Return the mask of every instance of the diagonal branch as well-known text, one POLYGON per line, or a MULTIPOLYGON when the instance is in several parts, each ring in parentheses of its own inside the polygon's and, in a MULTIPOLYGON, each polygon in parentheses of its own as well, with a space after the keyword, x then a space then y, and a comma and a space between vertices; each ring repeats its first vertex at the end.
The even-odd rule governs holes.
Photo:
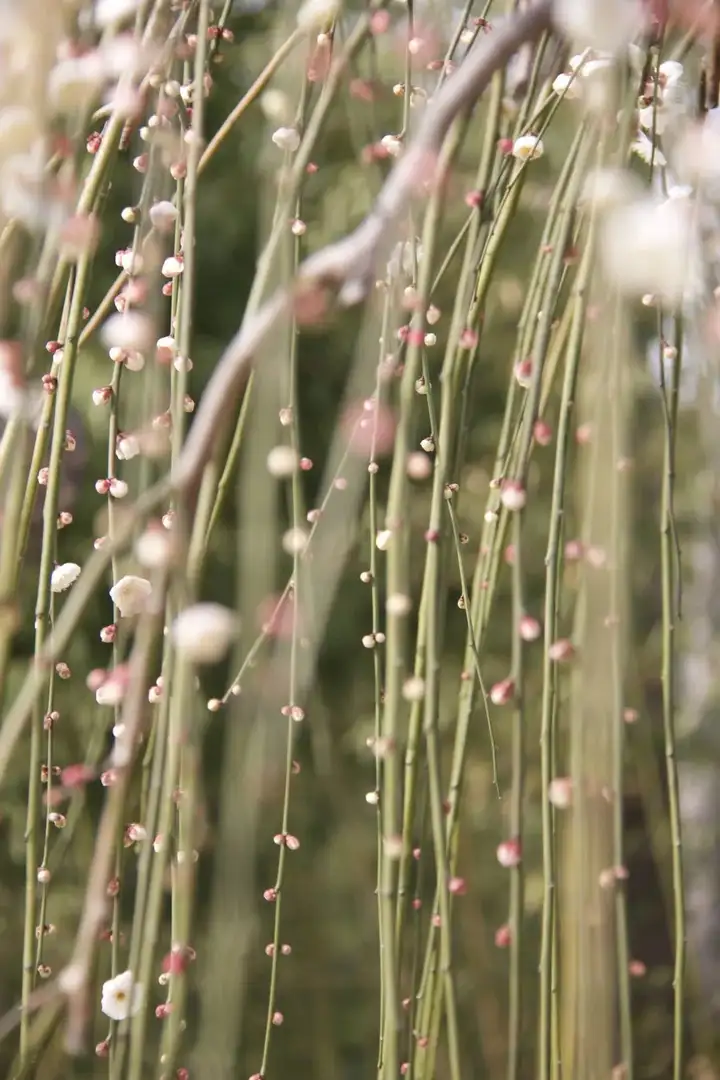
POLYGON ((257 313, 245 319, 220 359, 206 389, 193 424, 177 462, 172 479, 176 491, 194 490, 215 446, 219 434, 226 430, 237 408, 239 398, 250 372, 256 350, 277 320, 289 309, 296 293, 329 288, 340 294, 340 301, 352 302, 366 294, 378 255, 390 230, 418 188, 418 179, 427 177, 428 162, 436 161, 444 139, 454 119, 473 106, 498 70, 502 69, 521 46, 534 40, 551 25, 552 0, 541 0, 512 16, 481 43, 437 94, 428 107, 417 134, 386 181, 370 214, 353 233, 313 254, 300 267, 292 288, 277 291, 257 313))

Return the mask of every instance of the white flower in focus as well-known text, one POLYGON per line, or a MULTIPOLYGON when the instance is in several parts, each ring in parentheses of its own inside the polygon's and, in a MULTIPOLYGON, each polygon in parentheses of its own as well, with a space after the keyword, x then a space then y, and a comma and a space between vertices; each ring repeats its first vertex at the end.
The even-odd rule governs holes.
POLYGON ((81 567, 75 563, 66 563, 56 566, 52 572, 50 584, 52 593, 58 593, 66 591, 77 579, 81 572, 81 567))
POLYGON ((554 20, 559 30, 571 40, 584 42, 594 49, 615 54, 626 48, 642 30, 644 22, 644 11, 640 0, 554 0, 553 9, 554 20))
POLYGON ((149 580, 135 575, 125 575, 108 591, 113 602, 120 612, 121 617, 132 617, 145 610, 152 592, 152 587, 149 580))
POLYGON ((97 0, 94 10, 94 23, 100 29, 107 29, 128 18, 134 14, 139 4, 139 0, 97 0))
POLYGON ((111 349, 130 350, 142 352, 146 351, 152 343, 153 331, 152 321, 146 315, 132 310, 122 314, 112 314, 103 325, 101 335, 106 348, 111 349))
POLYGON ((172 631, 173 639, 179 652, 196 664, 207 664, 217 662, 224 656, 237 633, 238 625, 236 615, 224 606, 213 603, 200 603, 183 610, 175 620, 172 631))
POLYGON ((606 272, 611 281, 626 293, 640 297, 649 293, 672 305, 678 305, 702 285, 702 258, 697 234, 693 222, 693 209, 687 200, 669 200, 661 202, 651 197, 643 197, 623 206, 616 207, 607 214, 602 224, 600 242, 606 272))
POLYGON ((552 86, 553 91, 560 96, 570 99, 578 97, 579 86, 578 79, 574 74, 561 73, 554 80, 552 86))
POLYGON ((337 15, 340 7, 339 0, 304 0, 297 14, 297 25, 304 30, 318 29, 331 23, 337 15))
POLYGON ((280 127, 271 136, 272 142, 279 148, 284 151, 295 152, 298 148, 300 144, 300 136, 297 130, 291 127, 280 127))
POLYGON ((117 1021, 125 1020, 137 1013, 142 1005, 143 997, 142 986, 134 981, 132 972, 128 970, 103 983, 101 1001, 101 1011, 112 1020, 117 1021))
POLYGON ((540 138, 532 134, 528 134, 518 137, 515 141, 512 148, 512 155, 517 159, 524 162, 538 159, 544 154, 544 146, 540 138))

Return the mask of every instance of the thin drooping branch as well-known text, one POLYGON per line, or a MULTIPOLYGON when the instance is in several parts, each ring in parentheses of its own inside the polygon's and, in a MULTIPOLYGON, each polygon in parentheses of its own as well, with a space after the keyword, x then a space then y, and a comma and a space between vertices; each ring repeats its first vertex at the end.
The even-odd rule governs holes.
POLYGON ((186 492, 195 488, 221 434, 235 415, 239 398, 251 370, 255 352, 272 327, 299 295, 325 290, 337 293, 341 303, 349 304, 362 299, 374 279, 374 269, 392 227, 420 185, 432 178, 442 143, 454 119, 471 108, 489 84, 495 72, 503 68, 522 45, 538 38, 551 24, 552 0, 540 0, 531 7, 511 16, 474 50, 431 102, 415 136, 386 181, 369 215, 353 233, 311 255, 300 267, 292 288, 276 292, 258 312, 245 320, 220 359, 199 406, 195 420, 173 471, 174 490, 186 492))

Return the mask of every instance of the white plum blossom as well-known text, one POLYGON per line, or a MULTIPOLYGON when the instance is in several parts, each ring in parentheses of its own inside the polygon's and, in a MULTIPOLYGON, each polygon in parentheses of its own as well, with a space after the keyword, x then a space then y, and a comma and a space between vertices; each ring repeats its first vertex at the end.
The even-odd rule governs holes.
POLYGON ((68 562, 56 566, 52 572, 51 577, 50 585, 52 593, 58 593, 66 591, 78 578, 81 572, 81 568, 77 563, 68 562))
POLYGON ((151 345, 153 334, 152 322, 148 316, 136 311, 129 311, 123 314, 112 314, 103 325, 101 333, 104 344, 109 349, 131 350, 143 352, 151 345))
POLYGON ((8 105, 0 110, 0 156, 4 159, 15 154, 24 154, 30 151, 38 137, 40 130, 39 118, 31 109, 21 106, 8 105))
POLYGON ((280 127, 271 136, 272 142, 280 149, 291 153, 296 151, 300 144, 300 136, 297 130, 291 127, 280 127))
POLYGON ((120 460, 130 460, 135 457, 140 453, 140 446, 138 438, 134 435, 130 434, 125 434, 118 438, 116 446, 116 457, 120 460))
POLYGON ((113 602, 120 612, 121 617, 131 617, 139 614, 145 610, 152 592, 151 582, 145 578, 133 575, 125 575, 108 591, 113 602))
POLYGON ((93 13, 95 25, 101 29, 107 29, 128 18, 134 14, 139 4, 139 0, 97 0, 93 13))
POLYGON ((517 159, 524 162, 538 159, 544 154, 544 146, 542 141, 538 136, 531 134, 527 134, 519 137, 514 141, 512 149, 512 155, 517 159))
POLYGON ((617 167, 603 167, 590 170, 585 179, 580 199, 581 204, 591 205, 598 210, 603 210, 616 205, 625 203, 635 195, 640 193, 641 185, 630 171, 617 167))
POLYGON ((281 90, 276 88, 269 88, 260 96, 260 105, 263 112, 267 119, 278 123, 289 117, 291 110, 291 105, 287 94, 281 90))
POLYGON ((141 984, 135 982, 131 971, 128 970, 117 975, 103 984, 101 999, 101 1011, 112 1020, 117 1021, 125 1020, 139 1012, 143 999, 143 989, 141 984))
POLYGON ((178 277, 182 273, 184 268, 182 259, 181 259, 176 256, 170 256, 164 260, 161 270, 162 275, 168 278, 178 277))
POLYGON ((297 471, 299 460, 297 452, 293 447, 285 445, 279 445, 272 448, 268 454, 267 459, 267 468, 270 475, 276 478, 287 478, 297 471))
POLYGON ((149 217, 153 227, 161 231, 167 231, 173 226, 178 214, 177 208, 168 200, 161 200, 154 204, 149 211, 149 217))
POLYGON ((301 29, 308 30, 320 28, 332 22, 337 15, 340 7, 338 0, 304 0, 297 14, 297 24, 301 29))
POLYGON ((237 633, 238 623, 236 615, 229 609, 219 604, 206 602, 193 605, 187 608, 178 615, 173 625, 172 636, 178 651, 194 663, 201 664, 215 663, 223 657, 237 633))
POLYGON ((702 258, 697 234, 693 220, 693 208, 687 199, 670 199, 663 201, 651 196, 645 196, 609 211, 602 223, 600 245, 606 272, 611 281, 623 291, 639 297, 649 293, 671 305, 679 304, 702 287, 702 258))
POLYGON ((64 59, 54 66, 48 75, 48 90, 47 99, 55 114, 68 114, 87 107, 99 93, 106 75, 103 59, 99 51, 91 51, 80 56, 64 59))
POLYGON ((561 73, 554 80, 552 86, 554 92, 559 95, 569 99, 576 98, 579 93, 579 83, 578 78, 571 73, 561 73))
POLYGON ((644 27, 644 12, 641 0, 554 0, 553 11, 555 23, 565 36, 574 41, 578 41, 600 51, 616 54, 625 49, 644 27))
POLYGON ((652 162, 657 168, 662 168, 667 165, 667 161, 663 153, 657 146, 653 147, 653 142, 642 131, 638 131, 637 135, 631 144, 630 149, 637 156, 646 164, 650 165, 652 162))

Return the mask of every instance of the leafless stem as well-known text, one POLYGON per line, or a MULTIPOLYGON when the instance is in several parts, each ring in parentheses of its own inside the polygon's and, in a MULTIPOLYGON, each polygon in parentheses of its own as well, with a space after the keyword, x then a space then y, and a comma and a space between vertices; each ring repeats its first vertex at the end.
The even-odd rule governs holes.
POLYGON ((292 288, 280 290, 255 314, 244 320, 219 362, 203 396, 194 423, 176 464, 173 477, 174 489, 186 491, 194 489, 221 433, 235 414, 238 399, 252 367, 255 352, 272 327, 299 294, 327 289, 338 293, 340 301, 349 304, 364 296, 373 278, 374 267, 390 233, 391 228, 423 180, 434 174, 440 148, 453 120, 473 105, 494 76, 523 44, 534 40, 551 25, 551 0, 540 0, 531 7, 511 16, 468 56, 456 74, 447 81, 429 106, 418 131, 384 185, 370 214, 353 233, 311 255, 300 267, 292 288))

